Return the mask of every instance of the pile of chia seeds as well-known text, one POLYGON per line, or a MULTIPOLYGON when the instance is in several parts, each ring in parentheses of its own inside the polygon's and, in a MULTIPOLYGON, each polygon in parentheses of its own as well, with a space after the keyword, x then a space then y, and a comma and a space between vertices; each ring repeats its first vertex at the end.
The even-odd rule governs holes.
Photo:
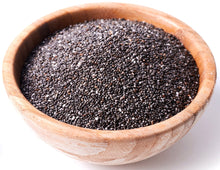
POLYGON ((27 59, 22 70, 20 87, 23 94, 37 109, 54 118, 72 125, 93 129, 106 130, 118 130, 138 128, 154 124, 167 119, 175 115, 186 107, 196 95, 199 87, 199 75, 197 66, 193 58, 177 38, 152 25, 144 22, 132 21, 121 19, 100 19, 73 25, 56 32, 44 40, 30 55, 27 59))

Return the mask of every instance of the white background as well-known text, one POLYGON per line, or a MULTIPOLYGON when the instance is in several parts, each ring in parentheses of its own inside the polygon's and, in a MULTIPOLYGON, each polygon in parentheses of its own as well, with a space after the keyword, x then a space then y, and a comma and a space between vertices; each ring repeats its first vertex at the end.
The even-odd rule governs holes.
MULTIPOLYGON (((220 170, 220 92, 220 82, 218 77, 216 87, 212 99, 203 116, 184 138, 167 150, 147 160, 132 164, 120 166, 105 166, 93 165, 72 159, 41 141, 37 136, 25 123, 17 111, 13 107, 7 97, 2 82, 2 76, 0 73, 0 102, 1 106, 0 115, 0 170, 8 170, 20 169, 24 170, 47 169, 59 169, 108 170, 112 169, 119 170, 140 170, 144 169, 157 170, 220 170)), ((200 34, 210 47, 215 57, 217 67, 220 68, 220 15, 219 4, 217 0, 198 1, 188 0, 181 1, 173 0, 149 0, 143 1, 133 0, 125 0, 120 2, 144 5, 150 7, 163 11, 176 17, 189 25, 200 34)), ((59 9, 75 5, 91 2, 100 2, 98 1, 91 1, 81 0, 80 2, 68 0, 53 1, 45 0, 38 0, 34 1, 28 0, 0 0, 0 68, 2 65, 2 61, 5 53, 12 40, 27 26, 37 19, 43 16, 59 9)))

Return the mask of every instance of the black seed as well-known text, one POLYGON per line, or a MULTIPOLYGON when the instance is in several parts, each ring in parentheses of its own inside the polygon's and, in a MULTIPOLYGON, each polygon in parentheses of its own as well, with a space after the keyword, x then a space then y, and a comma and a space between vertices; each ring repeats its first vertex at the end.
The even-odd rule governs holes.
POLYGON ((56 119, 70 124, 87 128, 105 130, 115 130, 136 128, 154 124, 169 118, 173 116, 185 108, 193 100, 197 93, 199 85, 199 78, 198 69, 193 58, 177 38, 145 22, 130 21, 122 19, 110 19, 106 20, 100 19, 70 26, 53 34, 45 39, 30 55, 25 63, 22 71, 20 88, 26 98, 38 109, 48 115, 56 119))

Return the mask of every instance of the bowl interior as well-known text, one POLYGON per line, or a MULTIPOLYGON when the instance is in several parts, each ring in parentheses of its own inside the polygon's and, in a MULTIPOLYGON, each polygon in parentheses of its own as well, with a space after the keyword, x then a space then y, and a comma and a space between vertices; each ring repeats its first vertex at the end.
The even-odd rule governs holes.
MULTIPOLYGON (((212 93, 215 82, 216 75, 216 71, 214 59, 208 47, 201 37, 188 26, 175 18, 164 13, 150 8, 132 5, 127 5, 115 3, 101 3, 101 4, 78 6, 80 7, 72 7, 61 10, 44 17, 35 22, 24 30, 12 44, 7 53, 4 62, 5 64, 3 70, 4 81, 8 94, 17 94, 17 97, 23 97, 19 89, 20 77, 22 67, 27 57, 36 46, 46 37, 52 33, 68 26, 74 24, 95 19, 119 18, 123 18, 131 20, 145 21, 157 27, 164 29, 165 31, 174 35, 179 39, 190 52, 194 58, 199 69, 200 79, 200 84, 198 94, 189 106, 185 110, 190 113, 190 116, 184 116, 181 120, 182 123, 195 114, 197 114, 206 104, 212 93), (11 77, 8 80, 7 76, 9 73, 11 77), (13 87, 10 85, 13 84, 13 87)), ((179 125, 180 121, 177 121, 174 117, 170 123, 174 125, 164 128, 164 131, 179 125)), ((151 125, 157 129, 158 129, 159 125, 151 125)), ((52 123, 58 124, 56 120, 52 123)), ((25 107, 30 104, 26 103, 25 107)), ((159 127, 158 133, 161 129, 159 127)), ((181 116, 178 117, 177 114, 178 120, 181 116)), ((59 124, 62 126, 65 124, 59 124)), ((19 102, 18 105, 21 107, 19 102)))
MULTIPOLYGON (((123 6, 119 9, 118 5, 115 7, 113 3, 111 6, 101 6, 101 4, 99 8, 96 7, 87 9, 69 8, 59 11, 59 15, 49 15, 35 22, 32 26, 35 26, 24 38, 17 51, 14 64, 14 73, 17 84, 19 84, 20 75, 23 64, 26 58, 35 47, 46 37, 52 33, 68 26, 74 24, 95 19, 119 18, 123 18, 131 20, 145 21, 165 30, 167 32, 172 34, 176 36, 192 54, 199 68, 200 80, 200 87, 206 77, 205 72, 209 71, 207 65, 208 63, 203 60, 206 60, 206 56, 210 54, 210 50, 208 48, 205 43, 201 49, 201 44, 198 46, 196 46, 198 42, 195 42, 196 38, 200 36, 194 33, 196 32, 192 33, 190 28, 185 25, 178 20, 178 24, 169 21, 169 16, 164 16, 162 12, 156 11, 149 8, 149 12, 147 14, 145 11, 134 9, 129 9, 123 8, 123 6)), ((175 17, 171 19, 175 21, 175 17)), ((209 60, 213 60, 210 57, 209 60)))

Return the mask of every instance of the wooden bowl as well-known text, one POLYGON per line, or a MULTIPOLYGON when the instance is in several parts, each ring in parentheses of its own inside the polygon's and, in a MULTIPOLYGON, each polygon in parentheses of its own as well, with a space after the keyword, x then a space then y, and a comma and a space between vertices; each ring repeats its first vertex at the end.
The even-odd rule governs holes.
POLYGON ((3 77, 6 90, 9 97, 20 112, 25 120, 36 132, 43 140, 54 147, 75 158, 93 163, 110 165, 125 164, 140 161, 150 157, 168 148, 185 135, 201 115, 205 106, 209 100, 214 88, 216 77, 216 69, 214 59, 210 50, 206 44, 198 34, 187 25, 175 18, 162 12, 149 8, 135 5, 115 3, 98 3, 96 4, 90 4, 72 7, 57 11, 38 20, 25 29, 12 43, 5 56, 3 64, 3 77), (123 18, 133 20, 145 21, 165 30, 165 31, 174 35, 178 38, 191 53, 195 60, 199 68, 200 80, 200 84, 198 94, 188 107, 176 115, 169 119, 153 125, 145 127, 128 130, 119 130, 113 131, 99 130, 95 130, 78 127, 61 122, 46 115, 38 110, 28 102, 19 89, 19 80, 22 67, 26 58, 30 53, 46 36, 55 31, 76 23, 82 22, 86 20, 98 19, 99 18, 123 18))

